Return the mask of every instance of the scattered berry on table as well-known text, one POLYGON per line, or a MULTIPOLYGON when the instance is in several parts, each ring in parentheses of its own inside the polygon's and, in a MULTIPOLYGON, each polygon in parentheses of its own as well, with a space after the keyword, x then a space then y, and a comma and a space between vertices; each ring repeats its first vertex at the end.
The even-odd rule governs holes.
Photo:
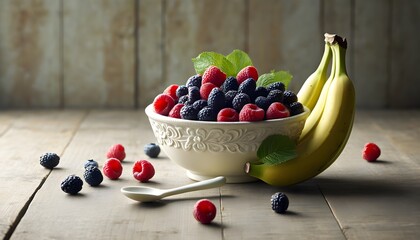
POLYGON ((208 104, 206 100, 200 99, 202 100, 198 100, 194 102, 192 106, 198 111, 199 111, 205 107, 209 105, 208 104))
POLYGON ((289 200, 287 196, 284 193, 278 192, 271 196, 271 204, 272 210, 276 212, 277 213, 284 213, 288 208, 289 204, 289 200))
POLYGON ((257 105, 250 103, 251 104, 246 104, 242 109, 239 114, 239 121, 247 121, 252 122, 257 121, 261 121, 264 119, 265 115, 265 113, 263 109, 258 107, 257 105))
POLYGON ((193 120, 197 120, 198 118, 198 111, 191 105, 186 105, 181 108, 180 113, 182 119, 193 120))
POLYGON ((186 85, 187 87, 191 87, 194 86, 198 88, 200 88, 202 84, 202 76, 198 75, 194 75, 192 76, 187 80, 186 85))
POLYGON ((213 108, 207 106, 203 108, 198 112, 198 120, 201 121, 216 121, 217 119, 217 115, 213 108))
POLYGON ((238 89, 238 93, 244 93, 248 95, 251 99, 251 102, 254 97, 254 95, 256 88, 256 82, 254 79, 250 78, 248 78, 240 84, 238 89))
POLYGON ((46 153, 40 156, 40 164, 44 167, 48 169, 52 169, 58 165, 60 160, 60 157, 55 153, 46 153))
POLYGON ((61 188, 64 192, 69 194, 74 195, 81 191, 83 184, 83 182, 81 178, 75 175, 70 175, 64 179, 61 183, 61 188))
POLYGON ((284 97, 284 93, 280 90, 274 89, 275 90, 271 90, 267 96, 267 99, 271 102, 269 103, 278 102, 283 102, 284 97))
POLYGON ((232 107, 238 112, 240 112, 242 109, 244 105, 251 103, 251 99, 250 98, 247 94, 243 93, 238 93, 234 98, 232 101, 232 107))
POLYGON ((239 115, 235 109, 231 108, 225 108, 221 110, 220 110, 218 114, 217 115, 217 121, 222 122, 234 122, 239 121, 239 115))
POLYGON ((284 83, 280 82, 276 82, 271 84, 267 87, 268 92, 269 91, 275 90, 279 90, 283 92, 285 91, 285 87, 284 83))
POLYGON ((258 73, 257 69, 253 66, 248 66, 239 71, 241 72, 239 72, 236 77, 236 78, 239 84, 240 84, 247 79, 250 78, 254 79, 256 82, 258 79, 258 73))
POLYGON ((116 180, 117 179, 121 176, 123 169, 123 168, 120 161, 118 159, 114 158, 109 158, 105 163, 103 167, 103 172, 105 176, 112 180, 116 180))
POLYGON ((287 90, 285 92, 284 90, 283 97, 283 103, 288 104, 290 105, 291 103, 299 101, 298 100, 297 96, 294 92, 287 90))
POLYGON ((124 146, 120 144, 116 144, 112 146, 111 146, 108 151, 106 155, 107 158, 115 158, 121 161, 121 162, 125 159, 126 155, 124 146))
POLYGON ((221 87, 226 78, 226 74, 221 71, 218 67, 214 66, 211 66, 207 68, 203 74, 202 79, 202 83, 203 85, 206 83, 210 82, 217 86, 217 87, 221 87))
POLYGON ((85 181, 91 186, 98 186, 103 180, 103 176, 101 171, 96 167, 89 167, 85 169, 84 176, 85 181))
POLYGON ((226 103, 225 98, 225 94, 218 88, 213 88, 209 95, 208 100, 208 106, 214 109, 214 111, 218 112, 219 111, 223 108, 224 108, 226 103))
POLYGON ((200 92, 199 88, 194 86, 193 87, 189 87, 188 92, 188 99, 187 104, 192 104, 196 101, 201 99, 200 92))
POLYGON ((168 115, 169 117, 176 118, 181 118, 180 112, 182 107, 185 105, 181 103, 177 103, 171 110, 168 115))
POLYGON ((156 113, 166 116, 167 116, 175 104, 175 100, 170 96, 166 94, 160 94, 156 96, 153 102, 153 107, 156 113))
POLYGON ((259 107, 265 110, 266 112, 269 107, 271 103, 268 98, 263 96, 260 96, 255 99, 255 104, 259 107))
POLYGON ((92 159, 90 159, 86 161, 84 165, 84 169, 87 169, 89 167, 98 167, 98 163, 94 160, 92 159))
POLYGON ((290 113, 287 107, 281 103, 279 102, 273 102, 269 107, 266 112, 266 119, 268 120, 272 119, 276 119, 288 117, 290 116, 290 113))
POLYGON ((151 158, 157 158, 160 153, 161 149, 160 149, 159 145, 158 145, 154 143, 149 143, 144 146, 144 153, 151 158))
POLYGON ((290 112, 291 117, 292 116, 297 115, 303 112, 304 112, 304 108, 302 104, 299 102, 294 102, 290 104, 288 108, 289 108, 290 112))
POLYGON ((212 222, 216 215, 216 211, 217 211, 216 207, 210 200, 206 199, 201 199, 195 203, 193 211, 193 215, 196 220, 203 224, 208 224, 212 222))
POLYGON ((208 83, 205 83, 201 86, 200 91, 200 95, 202 99, 207 100, 210 93, 214 88, 217 88, 217 86, 210 82, 206 82, 208 83))
POLYGON ((364 159, 369 162, 373 162, 377 160, 379 157, 381 153, 381 151, 379 147, 374 143, 370 142, 366 144, 365 144, 362 154, 363 159, 364 159))
POLYGON ((231 76, 227 78, 221 87, 223 92, 226 93, 233 90, 236 91, 238 90, 239 84, 236 78, 232 76, 231 76))
POLYGON ((145 160, 139 160, 135 162, 133 166, 133 174, 134 178, 141 182, 147 182, 154 176, 155 172, 155 170, 153 166, 149 161, 145 160))
POLYGON ((178 99, 182 96, 184 96, 188 94, 188 87, 184 85, 182 85, 178 87, 176 91, 176 95, 178 99))
POLYGON ((170 85, 165 89, 163 93, 168 95, 171 96, 176 102, 178 99, 177 95, 176 93, 179 86, 176 84, 172 84, 170 85))

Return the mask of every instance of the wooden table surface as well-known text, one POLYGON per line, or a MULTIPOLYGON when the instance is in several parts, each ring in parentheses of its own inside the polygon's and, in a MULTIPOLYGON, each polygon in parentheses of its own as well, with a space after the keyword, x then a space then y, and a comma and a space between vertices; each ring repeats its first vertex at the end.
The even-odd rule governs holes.
POLYGON ((375 111, 358 111, 353 132, 343 153, 332 166, 319 176, 301 184, 285 188, 275 188, 261 182, 242 184, 227 184, 220 188, 174 196, 156 203, 139 203, 127 198, 120 193, 120 188, 129 185, 147 185, 137 182, 131 175, 131 166, 135 160, 148 159, 155 165, 156 174, 148 186, 168 188, 193 182, 186 177, 184 170, 174 164, 162 153, 158 159, 149 159, 143 152, 144 144, 156 141, 143 110, 8 110, 0 112, 0 238, 7 239, 382 239, 420 239, 420 110, 402 111, 393 110, 375 111), (102 167, 107 149, 115 143, 121 143, 126 147, 127 158, 123 163, 124 171, 121 179, 113 181, 105 178, 100 187, 91 187, 85 183, 80 194, 71 197, 60 190, 60 182, 70 174, 83 175, 83 165, 87 159, 96 159, 102 167), (191 215, 196 200, 209 197, 219 209, 212 225, 200 225, 191 215), (270 207, 270 196, 279 191, 286 193, 290 201, 288 212, 282 215, 274 213, 270 207), (362 159, 361 151, 365 143, 370 141, 377 143, 383 149, 379 162, 369 163, 362 159), (55 152, 61 156, 60 165, 51 171, 39 166, 39 156, 46 152, 55 152))

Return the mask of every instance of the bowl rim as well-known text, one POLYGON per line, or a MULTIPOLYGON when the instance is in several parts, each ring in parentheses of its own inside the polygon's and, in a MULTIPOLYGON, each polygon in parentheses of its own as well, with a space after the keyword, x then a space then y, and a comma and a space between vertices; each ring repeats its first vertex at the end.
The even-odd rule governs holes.
POLYGON ((259 121, 253 122, 245 121, 229 122, 207 121, 190 120, 174 118, 162 115, 155 112, 151 103, 145 108, 145 112, 148 117, 155 120, 165 122, 170 122, 174 124, 179 123, 179 124, 208 125, 218 125, 216 126, 224 125, 228 126, 229 125, 236 126, 253 124, 254 125, 263 125, 273 123, 281 123, 279 122, 285 123, 294 122, 302 120, 306 120, 309 115, 310 111, 305 105, 304 108, 304 112, 297 115, 292 116, 285 118, 266 120, 259 121))

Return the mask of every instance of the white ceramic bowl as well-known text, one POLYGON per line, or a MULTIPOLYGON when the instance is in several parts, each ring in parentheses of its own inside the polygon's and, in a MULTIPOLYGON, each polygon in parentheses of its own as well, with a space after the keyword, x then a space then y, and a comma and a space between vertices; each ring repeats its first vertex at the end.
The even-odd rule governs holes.
POLYGON ((187 170, 187 176, 192 179, 199 181, 219 176, 225 176, 228 183, 235 183, 255 181, 255 179, 247 175, 244 170, 244 166, 246 162, 258 160, 256 153, 258 148, 263 140, 267 137, 274 134, 280 134, 289 136, 292 140, 297 140, 301 134, 305 121, 309 114, 309 110, 305 107, 305 112, 298 115, 286 118, 256 122, 218 122, 196 121, 172 118, 155 113, 153 108, 150 104, 145 110, 158 143, 165 154, 174 162, 187 170))

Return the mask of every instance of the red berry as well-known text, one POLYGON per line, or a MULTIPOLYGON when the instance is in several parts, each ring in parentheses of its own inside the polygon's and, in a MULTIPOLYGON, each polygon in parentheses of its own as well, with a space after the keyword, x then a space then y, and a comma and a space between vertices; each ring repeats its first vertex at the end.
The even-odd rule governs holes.
POLYGON ((121 176, 123 168, 122 167, 121 163, 118 159, 114 158, 109 158, 105 163, 103 167, 103 171, 104 175, 108 177, 109 179, 114 180, 118 179, 121 176))
POLYGON ((221 110, 220 110, 217 116, 217 121, 222 122, 232 122, 239 121, 239 115, 236 111, 235 109, 231 108, 225 108, 221 110))
POLYGON ((169 117, 176 118, 181 118, 180 112, 182 107, 185 105, 181 103, 179 103, 175 105, 171 110, 168 115, 169 117))
POLYGON ((218 87, 219 87, 222 85, 226 78, 226 74, 221 71, 220 69, 215 66, 209 66, 205 71, 202 76, 202 84, 208 83, 208 82, 212 83, 218 87))
POLYGON ((170 110, 174 107, 175 103, 175 101, 170 95, 164 94, 158 94, 160 95, 156 96, 153 102, 153 106, 156 113, 166 116, 169 114, 170 110))
POLYGON ((248 66, 244 68, 237 74, 237 76, 236 77, 239 84, 241 84, 241 83, 249 78, 253 78, 256 82, 257 81, 259 76, 258 73, 257 69, 253 66, 248 66))
POLYGON ((135 162, 133 166, 133 177, 141 182, 146 182, 150 180, 154 175, 155 174, 155 170, 153 166, 149 161, 145 160, 139 160, 135 162))
POLYGON ((260 121, 264 120, 265 113, 263 109, 258 107, 257 105, 251 103, 244 105, 244 106, 240 112, 239 115, 239 121, 249 121, 251 122, 256 121, 260 121))
POLYGON ((376 161, 379 156, 380 156, 381 152, 380 148, 374 143, 367 143, 364 147, 362 154, 363 158, 369 162, 371 162, 376 161))
POLYGON ((206 82, 208 83, 204 83, 200 88, 200 95, 202 99, 207 100, 208 100, 208 96, 209 96, 211 91, 213 91, 211 90, 218 87, 214 84, 210 82, 206 82))
POLYGON ((216 215, 216 208, 215 206, 210 200, 206 199, 202 199, 198 201, 197 201, 195 205, 194 206, 193 215, 196 220, 203 224, 208 224, 212 222, 216 215))
POLYGON ((288 117, 290 116, 290 112, 286 106, 279 102, 273 102, 268 108, 266 114, 266 119, 275 119, 288 117))
POLYGON ((122 162, 125 159, 126 155, 124 146, 120 144, 114 144, 116 145, 111 146, 108 151, 106 155, 107 158, 115 158, 122 162))
POLYGON ((177 98, 176 92, 179 86, 177 84, 173 84, 171 85, 170 85, 165 89, 163 93, 168 95, 170 96, 176 101, 178 100, 178 96, 177 98))

